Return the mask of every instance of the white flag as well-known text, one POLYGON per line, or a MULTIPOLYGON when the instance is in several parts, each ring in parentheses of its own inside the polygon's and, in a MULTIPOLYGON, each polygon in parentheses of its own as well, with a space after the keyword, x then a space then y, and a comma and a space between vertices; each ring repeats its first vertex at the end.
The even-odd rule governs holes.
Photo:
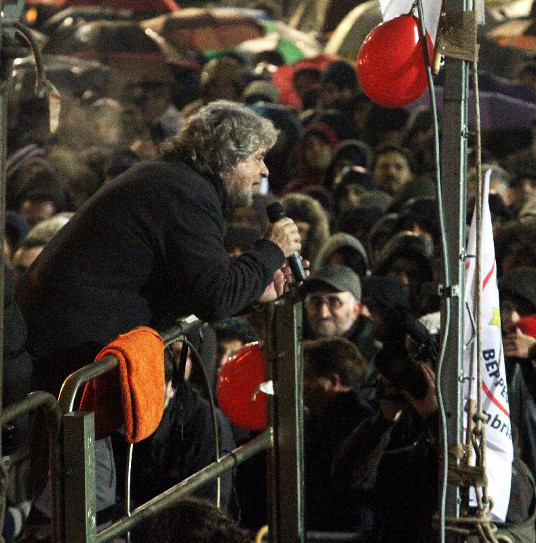
MULTIPOLYGON (((423 0, 424 25, 431 37, 435 45, 436 36, 441 12, 442 0, 423 0)), ((383 21, 387 21, 404 14, 409 14, 415 0, 380 0, 380 5, 383 21)), ((418 16, 416 8, 414 14, 418 16)))
MULTIPOLYGON (((481 336, 482 350, 479 357, 475 340, 465 352, 464 367, 464 375, 471 378, 465 380, 464 403, 469 399, 476 399, 476 378, 477 364, 480 363, 482 368, 482 387, 483 409, 486 420, 487 443, 486 450, 486 472, 488 479, 488 493, 494 503, 492 514, 493 519, 501 522, 505 520, 510 495, 513 449, 500 319, 500 309, 492 226, 488 200, 491 170, 487 170, 484 181, 481 226, 482 231, 480 263, 481 269, 481 336)), ((466 264, 466 301, 473 314, 476 263, 474 258, 469 258, 466 264)), ((467 247, 467 255, 476 255, 476 222, 473 214, 467 247)), ((465 322, 465 345, 475 335, 466 309, 465 322)))

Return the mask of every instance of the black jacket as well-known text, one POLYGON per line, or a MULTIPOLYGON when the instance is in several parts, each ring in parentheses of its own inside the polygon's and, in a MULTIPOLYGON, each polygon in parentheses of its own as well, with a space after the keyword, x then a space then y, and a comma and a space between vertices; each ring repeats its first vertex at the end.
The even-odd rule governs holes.
POLYGON ((236 313, 260 296, 272 279, 274 273, 284 262, 284 255, 278 246, 267 240, 259 240, 252 250, 235 259, 229 258, 224 247, 225 222, 223 214, 224 190, 220 180, 206 178, 178 160, 160 160, 138 164, 103 187, 89 200, 47 246, 25 276, 21 284, 19 302, 28 327, 28 349, 36 358, 36 386, 57 393, 64 378, 75 369, 91 361, 98 350, 119 335, 141 325, 157 328, 167 327, 174 318, 194 313, 200 320, 215 321, 236 313))

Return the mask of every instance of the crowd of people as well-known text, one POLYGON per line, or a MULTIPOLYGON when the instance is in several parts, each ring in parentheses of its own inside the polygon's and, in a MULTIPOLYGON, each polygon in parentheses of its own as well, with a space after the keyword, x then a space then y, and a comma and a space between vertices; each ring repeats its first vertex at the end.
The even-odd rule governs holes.
MULTIPOLYGON (((201 68, 196 94, 185 104, 180 83, 146 82, 113 98, 99 94, 69 97, 56 135, 47 134, 47 107, 38 98, 18 104, 8 136, 4 259, 24 321, 15 354, 26 362, 28 350, 33 364, 32 388, 58 393, 64 379, 76 369, 92 362, 101 349, 118 335, 142 325, 162 330, 177 318, 192 313, 207 323, 195 337, 212 387, 220 369, 241 346, 265 338, 257 304, 273 301, 291 288, 300 288, 304 306, 305 508, 307 530, 350 532, 361 542, 432 542, 438 475, 438 407, 434 384, 435 344, 440 330, 439 299, 432 285, 439 280, 441 242, 435 187, 433 118, 429 108, 390 109, 377 106, 360 92, 355 66, 337 59, 322 69, 308 67, 295 71, 292 82, 302 102, 298 109, 280 103, 278 88, 271 82, 269 64, 279 62, 275 56, 256 64, 238 54, 212 59, 201 68), (299 250, 310 276, 296 286, 284 259, 299 250), (279 199, 287 217, 270 224, 265 208, 279 199), (414 359, 411 379, 392 366, 414 359)), ((483 170, 491 170, 490 204, 494 228, 512 423, 516 435, 512 491, 508 518, 499 528, 519 542, 535 542, 536 386, 536 127, 512 148, 496 144, 493 131, 484 135, 483 170)), ((209 424, 209 405, 198 375, 187 370, 187 341, 166 352, 166 406, 160 427, 140 448, 134 464, 134 500, 141 503, 214 460, 209 424), (177 358, 183 370, 177 384, 177 358)), ((266 503, 260 498, 259 459, 248 461, 224 482, 223 508, 234 521, 228 525, 203 502, 180 504, 186 515, 209 517, 232 534, 186 536, 171 515, 157 519, 161 528, 134 533, 138 541, 241 541, 267 523, 266 503)), ((124 460, 118 435, 97 441, 99 509, 105 522, 121 498, 114 469, 124 460)), ((44 541, 41 528, 49 521, 49 498, 43 487, 46 473, 31 473, 25 500, 34 500, 23 541, 44 541)), ((251 437, 251 433, 234 426, 219 412, 221 450, 228 451, 251 437)), ((471 214, 476 174, 469 155, 467 214, 471 214)), ((215 498, 211 485, 198 494, 208 501, 215 498)), ((24 441, 15 431, 14 450, 24 441)))

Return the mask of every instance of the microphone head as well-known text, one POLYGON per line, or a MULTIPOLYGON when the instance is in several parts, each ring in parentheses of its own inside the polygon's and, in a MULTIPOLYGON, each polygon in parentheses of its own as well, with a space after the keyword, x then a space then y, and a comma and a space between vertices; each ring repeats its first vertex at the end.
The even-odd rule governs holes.
POLYGON ((283 218, 286 217, 286 213, 282 205, 279 201, 276 201, 267 206, 266 210, 268 218, 271 224, 283 218))

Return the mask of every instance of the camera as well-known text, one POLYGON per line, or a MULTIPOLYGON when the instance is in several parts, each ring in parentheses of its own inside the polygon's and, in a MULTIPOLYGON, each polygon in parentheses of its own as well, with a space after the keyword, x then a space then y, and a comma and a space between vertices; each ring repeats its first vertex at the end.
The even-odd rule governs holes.
POLYGON ((406 309, 401 307, 396 307, 390 312, 386 323, 389 329, 389 335, 382 348, 376 357, 375 364, 379 372, 395 386, 408 392, 416 398, 423 398, 427 392, 427 381, 418 365, 419 361, 434 367, 436 361, 437 353, 437 342, 422 323, 406 309), (409 349, 407 340, 408 336, 415 342, 416 346, 415 350, 409 349))

